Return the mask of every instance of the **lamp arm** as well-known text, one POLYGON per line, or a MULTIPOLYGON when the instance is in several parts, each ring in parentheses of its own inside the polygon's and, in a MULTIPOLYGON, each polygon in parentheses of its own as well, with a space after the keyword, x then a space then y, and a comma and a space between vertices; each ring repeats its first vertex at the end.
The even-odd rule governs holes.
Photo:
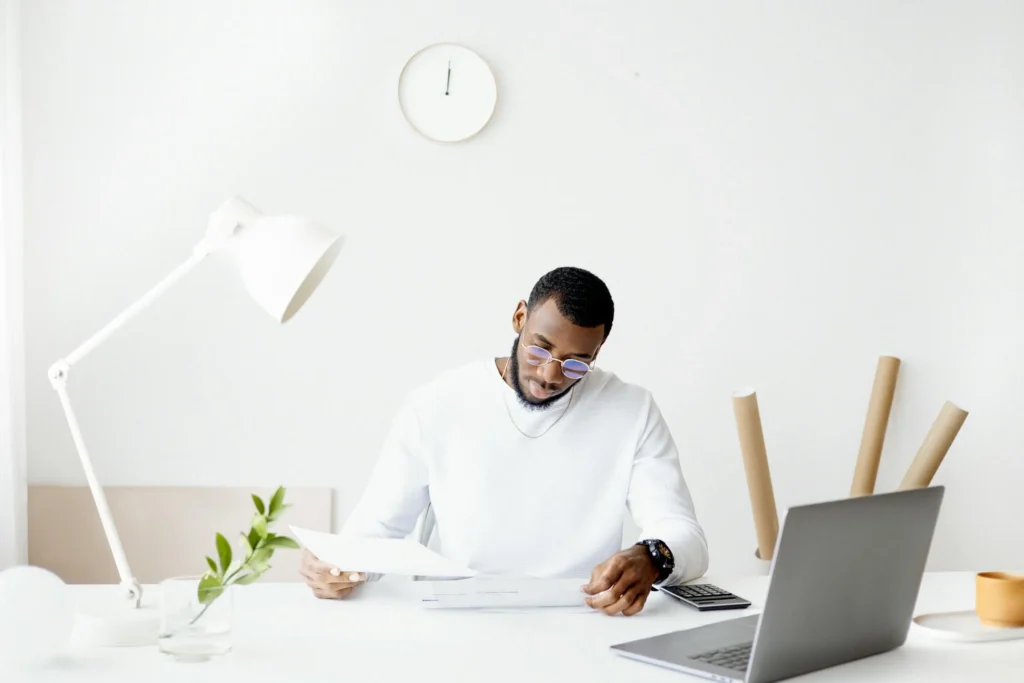
POLYGON ((69 367, 76 364, 100 345, 115 332, 122 327, 130 320, 147 308, 157 299, 197 266, 210 253, 206 248, 197 247, 190 258, 173 270, 151 289, 78 347, 66 356, 63 360, 69 367))
POLYGON ((211 251, 210 244, 205 241, 197 245, 189 259, 177 267, 145 294, 63 359, 59 360, 50 367, 48 374, 50 381, 60 400, 109 546, 120 578, 120 583, 125 592, 124 598, 138 608, 141 602, 142 588, 132 573, 102 488, 97 478, 67 391, 67 381, 70 368, 85 357, 126 323, 148 307, 158 298, 203 261, 211 251))

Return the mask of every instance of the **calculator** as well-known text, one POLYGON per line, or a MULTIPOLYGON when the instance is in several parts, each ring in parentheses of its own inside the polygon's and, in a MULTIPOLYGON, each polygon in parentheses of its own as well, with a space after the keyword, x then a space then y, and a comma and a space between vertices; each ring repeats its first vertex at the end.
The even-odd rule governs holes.
POLYGON ((736 609, 744 609, 752 605, 749 601, 714 585, 705 583, 706 584, 687 584, 672 586, 655 586, 655 589, 700 611, 736 609))

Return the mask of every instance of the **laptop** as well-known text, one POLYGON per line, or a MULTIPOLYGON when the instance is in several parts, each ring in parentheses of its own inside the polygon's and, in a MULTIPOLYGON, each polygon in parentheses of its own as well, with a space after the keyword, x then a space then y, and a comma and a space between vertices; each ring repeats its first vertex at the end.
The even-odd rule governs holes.
POLYGON ((725 683, 771 683, 902 647, 908 634, 945 488, 936 486, 792 507, 785 516, 773 560, 766 599, 761 613, 611 646, 615 654, 725 683))

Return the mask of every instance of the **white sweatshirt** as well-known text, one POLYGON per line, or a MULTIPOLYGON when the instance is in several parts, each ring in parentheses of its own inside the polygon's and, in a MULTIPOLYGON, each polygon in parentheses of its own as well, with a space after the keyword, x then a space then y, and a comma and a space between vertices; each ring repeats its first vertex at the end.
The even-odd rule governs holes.
POLYGON ((451 370, 411 392, 398 413, 363 496, 341 533, 377 537, 404 538, 410 534, 429 502, 436 516, 437 552, 484 574, 544 578, 589 578, 593 568, 621 549, 626 508, 642 531, 638 539, 656 538, 666 542, 676 559, 676 568, 666 585, 702 577, 708 566, 708 546, 680 467, 677 450, 665 421, 648 390, 623 382, 612 373, 596 368, 551 406, 541 410, 526 408, 502 379, 492 358, 451 370))

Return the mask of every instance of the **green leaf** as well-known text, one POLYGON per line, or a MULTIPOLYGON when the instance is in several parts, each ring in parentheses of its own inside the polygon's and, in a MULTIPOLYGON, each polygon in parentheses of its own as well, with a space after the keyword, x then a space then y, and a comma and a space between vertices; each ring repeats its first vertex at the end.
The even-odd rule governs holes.
POLYGON ((258 513, 262 515, 265 511, 265 507, 263 502, 260 497, 252 493, 252 498, 258 513))
POLYGON ((216 535, 216 544, 221 567, 221 574, 227 574, 232 558, 232 550, 230 545, 226 538, 219 532, 216 535))
POLYGON ((245 560, 248 561, 251 557, 253 552, 253 548, 249 541, 249 537, 244 534, 240 534, 241 540, 245 553, 245 560))
POLYGON ((261 574, 260 572, 254 572, 243 575, 233 582, 239 585, 248 585, 254 582, 260 578, 261 574))
POLYGON ((258 535, 261 539, 267 536, 268 530, 268 526, 266 517, 257 513, 253 516, 252 528, 258 535))
POLYGON ((292 507, 292 504, 282 504, 275 512, 274 514, 268 517, 270 522, 276 522, 284 513, 288 509, 292 507))
POLYGON ((255 548, 261 542, 261 538, 256 529, 251 529, 247 537, 248 547, 255 548))
POLYGON ((219 574, 216 562, 208 556, 205 558, 211 570, 215 576, 219 574))
POLYGON ((268 538, 263 547, 272 548, 280 548, 299 549, 300 547, 296 541, 286 536, 275 536, 271 538, 268 538))
POLYGON ((273 548, 267 547, 263 547, 255 550, 252 556, 247 563, 250 567, 257 567, 267 562, 273 554, 273 548))
POLYGON ((285 488, 281 485, 275 492, 269 503, 269 516, 275 517, 284 500, 285 492, 285 488))
POLYGON ((217 577, 207 575, 200 580, 198 588, 198 598, 200 603, 206 605, 211 603, 219 597, 223 592, 224 588, 217 577))

